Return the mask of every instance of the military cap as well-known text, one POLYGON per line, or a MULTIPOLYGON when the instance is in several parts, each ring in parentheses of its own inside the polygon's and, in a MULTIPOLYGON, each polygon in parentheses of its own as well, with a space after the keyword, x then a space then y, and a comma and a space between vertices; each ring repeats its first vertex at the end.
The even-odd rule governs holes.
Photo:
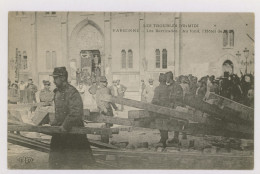
POLYGON ((66 76, 68 73, 66 69, 66 67, 58 67, 54 68, 54 71, 52 75, 49 75, 55 77, 62 76, 66 76))
POLYGON ((164 73, 160 73, 159 78, 159 82, 166 82, 166 75, 164 73))
POLYGON ((50 85, 51 83, 47 80, 43 80, 43 84, 46 85, 50 85))
POLYGON ((105 76, 101 76, 100 78, 100 82, 107 82, 107 78, 105 76))

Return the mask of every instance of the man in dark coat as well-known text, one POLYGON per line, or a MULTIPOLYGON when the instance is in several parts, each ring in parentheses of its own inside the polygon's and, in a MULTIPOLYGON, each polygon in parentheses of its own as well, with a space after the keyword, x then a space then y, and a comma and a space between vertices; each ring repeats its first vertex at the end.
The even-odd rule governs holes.
POLYGON ((83 114, 83 103, 79 93, 73 86, 68 83, 68 73, 65 67, 56 67, 52 75, 54 79, 54 83, 57 87, 54 91, 55 114, 55 118, 51 125, 54 126, 59 126, 64 133, 60 134, 53 134, 50 145, 49 163, 49 167, 53 169, 81 169, 94 163, 94 159, 92 153, 87 137, 83 134, 71 134, 67 133, 73 127, 84 127, 82 118, 83 114))
MULTIPOLYGON (((167 87, 169 91, 169 101, 171 108, 175 108, 180 105, 184 105, 182 104, 183 94, 183 90, 180 84, 176 83, 173 79, 173 74, 171 71, 166 73, 166 81, 167 87)), ((179 141, 179 132, 177 131, 174 132, 174 137, 173 139, 168 141, 168 143, 178 143, 179 141)))
POLYGON ((38 90, 36 85, 34 85, 32 79, 29 79, 28 82, 28 84, 26 88, 27 92, 27 99, 28 103, 36 103, 36 95, 35 95, 38 90))
MULTIPOLYGON (((160 83, 159 86, 156 87, 154 91, 154 96, 151 103, 157 105, 166 107, 170 107, 169 98, 169 90, 166 84, 166 75, 162 73, 160 73, 159 80, 160 83)), ((168 131, 162 130, 160 130, 160 134, 161 138, 157 146, 161 146, 166 147, 166 142, 168 138, 168 131)), ((160 114, 156 114, 157 116, 160 114)))

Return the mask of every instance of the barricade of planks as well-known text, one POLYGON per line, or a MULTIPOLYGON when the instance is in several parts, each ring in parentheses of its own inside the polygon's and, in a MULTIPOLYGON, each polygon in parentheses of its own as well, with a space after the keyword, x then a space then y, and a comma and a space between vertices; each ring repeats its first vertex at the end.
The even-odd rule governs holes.
MULTIPOLYGON (((104 95, 102 100, 141 109, 144 110, 129 111, 129 119, 118 118, 114 117, 109 117, 95 114, 91 113, 86 115, 85 119, 97 122, 102 122, 130 126, 164 130, 185 132, 189 134, 196 135, 210 135, 230 137, 239 138, 249 139, 253 139, 254 135, 253 119, 253 115, 247 113, 247 116, 245 116, 241 109, 236 109, 236 107, 227 107, 230 105, 228 103, 221 107, 201 101, 196 98, 188 96, 184 99, 184 103, 196 109, 184 111, 143 102, 124 98, 119 98, 108 95, 104 95)), ((234 103, 231 104, 235 105, 234 103)))

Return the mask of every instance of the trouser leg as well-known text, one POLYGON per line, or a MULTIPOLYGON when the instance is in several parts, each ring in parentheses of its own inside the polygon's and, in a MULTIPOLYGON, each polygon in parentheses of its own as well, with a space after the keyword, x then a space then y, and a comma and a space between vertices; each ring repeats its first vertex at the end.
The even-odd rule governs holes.
MULTIPOLYGON (((101 142, 105 143, 109 143, 109 135, 101 135, 101 142)), ((110 128, 111 126, 111 124, 107 123, 105 125, 106 128, 110 128)))
POLYGON ((164 147, 166 144, 166 142, 168 138, 168 131, 162 130, 160 130, 160 135, 161 137, 160 142, 163 143, 164 147))

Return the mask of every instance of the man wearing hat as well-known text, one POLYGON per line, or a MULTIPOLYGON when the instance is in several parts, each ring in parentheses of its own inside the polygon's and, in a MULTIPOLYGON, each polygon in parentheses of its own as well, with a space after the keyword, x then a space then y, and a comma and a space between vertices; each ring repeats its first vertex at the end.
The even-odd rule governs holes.
POLYGON ((52 105, 54 94, 50 89, 50 84, 52 83, 48 82, 50 81, 44 80, 43 79, 44 89, 41 90, 39 95, 40 101, 40 102, 44 102, 45 106, 49 106, 52 105))
MULTIPOLYGON (((113 115, 113 111, 111 105, 113 105, 109 102, 103 101, 104 95, 111 95, 111 91, 108 87, 107 89, 107 80, 105 76, 101 76, 100 79, 99 87, 96 92, 96 100, 98 109, 100 113, 106 116, 108 116, 112 117, 113 115)), ((109 136, 107 135, 101 135, 101 141, 105 143, 109 143, 109 136)), ((105 123, 105 127, 108 128, 109 128, 113 125, 105 123)))
MULTIPOLYGON (((127 89, 127 87, 121 84, 120 85, 120 81, 118 78, 117 83, 118 93, 118 97, 123 98, 125 93, 127 89)), ((125 110, 124 109, 124 105, 121 105, 121 111, 125 110)))
POLYGON ((149 83, 150 84, 146 86, 143 92, 143 97, 144 95, 145 100, 147 103, 151 103, 154 96, 155 85, 154 87, 153 83, 153 79, 150 78, 148 81, 149 83))
POLYGON ((54 83, 57 87, 54 91, 55 117, 54 121, 50 124, 53 126, 60 126, 61 131, 65 133, 59 134, 53 134, 50 145, 49 163, 49 167, 53 169, 64 169, 62 168, 71 169, 81 169, 86 166, 91 165, 95 162, 93 157, 91 148, 86 135, 82 134, 71 134, 67 133, 73 127, 84 127, 83 118, 82 120, 83 112, 83 103, 80 95, 76 88, 68 83, 68 73, 65 67, 58 67, 53 69, 55 70, 52 75, 54 79, 54 83))
POLYGON ((26 88, 27 94, 27 102, 30 103, 36 103, 36 97, 35 95, 38 90, 36 85, 33 84, 33 80, 31 79, 29 79, 28 82, 28 84, 26 88))
MULTIPOLYGON (((155 88, 154 92, 154 96, 151 103, 157 105, 167 107, 169 107, 170 104, 169 99, 169 93, 170 93, 166 84, 166 75, 162 73, 160 73, 159 78, 159 82, 160 82, 159 86, 155 88)), ((157 142, 157 146, 161 146, 166 147, 166 142, 168 138, 168 131, 160 130, 160 134, 161 138, 159 142, 158 144, 157 142)), ((161 114, 156 114, 159 115, 161 114)))
MULTIPOLYGON (((183 98, 183 90, 180 84, 174 81, 173 78, 173 73, 170 71, 165 74, 166 76, 166 84, 169 91, 169 95, 170 107, 175 108, 179 105, 183 105, 179 102, 181 102, 183 98)), ((167 143, 178 143, 179 141, 179 133, 178 131, 174 131, 174 138, 171 140, 167 141, 167 143)), ((166 136, 166 133, 165 131, 165 136, 168 140, 168 131, 166 136)))

